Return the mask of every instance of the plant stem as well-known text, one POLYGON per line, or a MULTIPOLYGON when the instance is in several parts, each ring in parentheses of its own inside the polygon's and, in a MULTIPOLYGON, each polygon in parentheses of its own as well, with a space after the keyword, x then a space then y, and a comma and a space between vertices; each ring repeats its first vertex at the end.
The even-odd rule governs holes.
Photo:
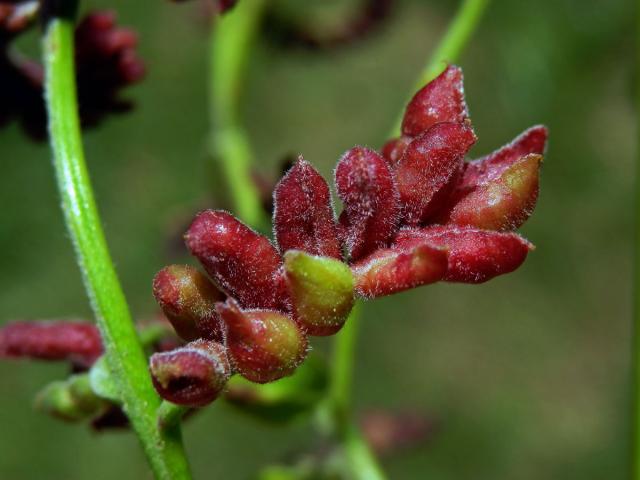
POLYGON ((188 407, 182 406, 166 401, 162 401, 157 414, 159 425, 161 429, 170 429, 180 424, 180 422, 189 409, 188 407))
MULTIPOLYGON (((436 47, 429 62, 420 74, 416 83, 416 90, 421 88, 443 71, 447 64, 457 61, 463 50, 480 21, 484 12, 489 4, 489 0, 463 0, 453 19, 449 25, 444 35, 436 47)), ((391 132, 391 137, 398 135, 403 117, 399 116, 391 132)))
POLYGON ((160 431, 156 415, 161 402, 154 390, 147 369, 147 362, 137 336, 127 304, 111 260, 102 228, 84 158, 77 107, 74 62, 74 28, 75 2, 57 2, 67 9, 66 16, 54 11, 46 24, 43 45, 46 96, 53 161, 65 219, 85 285, 105 346, 107 363, 117 386, 124 410, 138 436, 157 479, 190 479, 189 469, 182 445, 179 427, 160 431))
MULTIPOLYGON (((350 397, 356 346, 360 323, 360 313, 361 305, 357 304, 345 326, 336 339, 330 399, 330 403, 336 429, 343 442, 348 467, 353 478, 365 480, 385 479, 385 477, 369 448, 351 417, 350 397)), ((416 85, 418 89, 437 76, 444 68, 447 62, 451 62, 457 59, 478 23, 490 0, 464 0, 442 39, 436 48, 427 65, 420 75, 416 85)), ((400 132, 401 116, 395 124, 390 136, 395 136, 400 132)))
POLYGON ((358 333, 360 328, 362 304, 357 302, 341 332, 337 336, 334 348, 334 355, 329 396, 329 411, 333 430, 342 443, 345 465, 348 471, 348 478, 356 480, 382 480, 386 478, 354 420, 351 404, 351 389, 358 333))
POLYGON ((237 214, 245 223, 260 229, 268 228, 268 221, 262 207, 259 193, 252 177, 251 166, 254 159, 248 136, 240 121, 240 94, 244 85, 244 80, 251 48, 267 2, 263 0, 242 0, 234 9, 217 19, 212 30, 210 52, 210 89, 209 96, 212 130, 209 147, 212 157, 218 161, 237 214))
POLYGON ((353 372, 355 360, 355 352, 361 319, 362 304, 359 300, 355 305, 348 319, 343 328, 337 335, 334 347, 334 354, 331 375, 331 381, 329 395, 335 414, 341 417, 345 417, 347 413, 350 413, 351 395, 351 387, 353 379, 353 372))

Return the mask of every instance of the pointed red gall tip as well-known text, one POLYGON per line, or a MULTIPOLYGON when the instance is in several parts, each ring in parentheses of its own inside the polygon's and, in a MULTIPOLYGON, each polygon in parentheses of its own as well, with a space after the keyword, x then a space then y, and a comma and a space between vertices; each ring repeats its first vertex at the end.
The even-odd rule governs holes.
POLYGON ((340 259, 342 255, 335 224, 335 217, 331 202, 331 196, 329 188, 326 182, 310 163, 300 157, 297 161, 277 185, 274 194, 274 207, 273 222, 276 241, 281 255, 288 250, 302 250, 313 255, 318 255, 340 259))
POLYGON ((526 130, 509 143, 490 154, 477 160, 472 161, 465 165, 465 170, 460 183, 456 189, 466 192, 471 190, 478 185, 497 177, 507 168, 515 162, 527 155, 532 154, 544 155, 546 149, 548 134, 548 129, 542 125, 536 125, 526 130))
POLYGON ((345 153, 337 165, 335 172, 335 182, 338 194, 344 204, 344 210, 340 218, 343 240, 352 262, 367 255, 379 248, 384 248, 388 245, 397 228, 399 210, 398 195, 394 177, 386 161, 376 152, 365 147, 354 147, 345 153))
POLYGON ((397 167, 395 176, 402 207, 402 220, 407 224, 415 226, 425 222, 445 204, 462 169, 465 154, 476 141, 476 137, 472 129, 465 123, 439 123, 414 139, 406 149, 397 167))
POLYGON ((542 162, 542 156, 538 154, 528 154, 507 166, 495 177, 490 176, 466 193, 460 189, 456 191, 452 197, 452 203, 443 213, 440 219, 440 223, 450 223, 462 226, 470 226, 490 230, 506 231, 518 229, 531 215, 537 202, 539 187, 539 173, 542 162))
POLYGON ((402 134, 409 136, 416 136, 424 132, 437 123, 446 122, 462 123, 469 120, 467 106, 464 98, 463 77, 462 70, 457 66, 449 65, 442 73, 415 94, 407 106, 402 125, 402 134))

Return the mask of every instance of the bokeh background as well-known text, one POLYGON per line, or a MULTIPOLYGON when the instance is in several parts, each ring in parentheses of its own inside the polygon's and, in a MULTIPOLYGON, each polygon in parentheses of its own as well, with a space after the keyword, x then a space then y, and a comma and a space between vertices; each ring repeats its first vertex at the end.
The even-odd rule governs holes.
MULTIPOLYGON (((624 0, 540 0, 532 3, 495 0, 459 62, 465 70, 467 96, 479 140, 473 153, 478 155, 498 147, 532 124, 545 123, 551 132, 538 209, 522 231, 538 247, 519 271, 480 286, 438 284, 367 304, 357 360, 354 395, 359 412, 370 408, 417 412, 437 422, 438 429, 427 441, 382 460, 391 479, 617 479, 625 476, 628 438, 632 177, 635 142, 632 91, 633 4, 624 0)), ((215 171, 207 154, 207 30, 196 1, 179 5, 163 1, 85 0, 83 9, 114 8, 123 24, 136 27, 140 34, 140 51, 150 71, 144 83, 126 92, 138 105, 133 113, 114 118, 85 136, 88 161, 114 259, 135 316, 143 320, 157 312, 149 288, 154 273, 165 264, 187 257, 171 242, 198 209, 215 205, 215 171)), ((397 1, 391 16, 377 33, 358 43, 328 52, 283 48, 262 35, 252 55, 242 108, 261 172, 275 176, 283 156, 301 152, 328 177, 339 155, 356 143, 379 147, 458 2, 441 0, 397 1)), ((15 125, 0 132, 0 323, 17 319, 92 318, 62 221, 47 146, 30 143, 15 125)), ((138 479, 150 476, 133 435, 126 433, 100 435, 32 412, 32 397, 48 380, 66 375, 62 365, 0 362, 0 477, 4 479, 138 479)), ((277 428, 257 422, 219 401, 185 425, 185 439, 197 479, 250 479, 264 465, 290 458, 315 446, 314 432, 305 422, 277 428)), ((273 1, 274 7, 305 16, 316 25, 329 25, 358 3, 347 0, 273 1)), ((37 37, 23 39, 24 50, 37 52, 37 37)))

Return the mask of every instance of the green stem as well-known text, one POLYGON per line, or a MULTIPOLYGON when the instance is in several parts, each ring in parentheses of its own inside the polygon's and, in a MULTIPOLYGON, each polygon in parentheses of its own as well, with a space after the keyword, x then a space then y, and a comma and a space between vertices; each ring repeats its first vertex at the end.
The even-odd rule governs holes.
POLYGON ((210 151, 213 158, 218 161, 233 203, 235 211, 244 222, 261 229, 268 228, 268 220, 261 205, 260 196, 252 176, 251 168, 254 157, 248 136, 240 121, 240 96, 243 86, 250 52, 264 9, 267 4, 266 0, 242 0, 234 9, 217 19, 211 34, 209 96, 212 131, 210 139, 210 151))
MULTIPOLYGON (((341 332, 336 339, 331 390, 330 395, 330 403, 334 426, 342 440, 349 470, 352 477, 356 479, 369 480, 384 479, 385 477, 351 417, 351 390, 355 352, 360 324, 360 305, 358 304, 341 332)), ((453 62, 458 58, 482 16, 490 0, 464 0, 442 39, 432 55, 430 60, 417 81, 417 88, 420 88, 438 75, 445 67, 448 62, 453 62)), ((390 136, 395 136, 400 132, 401 116, 395 124, 390 136)))
POLYGON ((358 334, 360 328, 362 304, 357 302, 343 329, 336 338, 329 396, 329 411, 334 432, 342 443, 346 467, 348 471, 348 477, 357 480, 385 480, 385 476, 353 418, 351 403, 351 387, 353 380, 353 372, 358 334))
MULTIPOLYGON (((416 83, 416 89, 421 88, 443 71, 447 64, 457 61, 459 57, 479 23, 489 3, 489 0, 463 0, 453 19, 447 28, 447 30, 435 49, 429 62, 420 74, 416 83)), ((397 136, 400 131, 402 117, 400 116, 395 123, 390 136, 397 136)))
POLYGON ((340 417, 348 418, 348 413, 350 413, 351 395, 351 387, 353 379, 353 372, 355 360, 355 352, 361 320, 362 303, 357 301, 344 327, 338 334, 335 341, 331 377, 331 381, 329 395, 334 413, 340 417))
POLYGON ((172 429, 179 425, 185 414, 189 411, 188 407, 177 405, 167 401, 162 401, 157 414, 159 425, 161 429, 172 429))
MULTIPOLYGON (((110 257, 93 194, 83 152, 77 106, 74 63, 74 36, 73 11, 70 15, 53 16, 48 20, 44 37, 44 51, 46 102, 49 119, 49 128, 55 171, 65 219, 90 301, 105 345, 107 362, 116 384, 126 413, 138 436, 157 479, 189 479, 190 475, 182 445, 179 427, 160 431, 156 415, 161 402, 154 390, 147 369, 147 362, 137 336, 129 310, 110 257)), ((75 10, 72 2, 64 5, 68 10, 75 10)))

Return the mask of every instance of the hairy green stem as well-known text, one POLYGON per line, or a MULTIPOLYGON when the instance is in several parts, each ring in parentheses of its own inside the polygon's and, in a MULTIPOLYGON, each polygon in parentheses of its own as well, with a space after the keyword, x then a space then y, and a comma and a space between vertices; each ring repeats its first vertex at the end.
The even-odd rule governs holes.
POLYGON ((190 479, 189 469, 182 445, 179 426, 164 430, 159 429, 157 418, 160 401, 152 385, 145 356, 139 340, 107 247, 84 158, 77 107, 74 62, 74 35, 73 12, 64 12, 68 15, 53 16, 48 19, 44 36, 43 49, 45 72, 46 104, 49 118, 49 129, 55 171, 65 219, 85 285, 104 342, 108 366, 115 381, 124 410, 138 436, 157 479, 190 479))
MULTIPOLYGON (((431 57, 429 62, 422 71, 419 76, 416 83, 416 89, 421 88, 443 71, 447 64, 457 61, 464 48, 467 44, 472 34, 478 25, 486 9, 489 4, 489 0, 463 0, 451 23, 448 26, 444 35, 436 47, 431 57)), ((391 137, 399 135, 402 117, 403 116, 399 116, 391 132, 391 137)))
POLYGON ((182 406, 166 401, 162 401, 157 414, 159 425, 160 428, 165 430, 174 428, 179 425, 185 414, 189 411, 189 407, 182 406))
POLYGON ((376 459, 362 435, 353 417, 351 402, 351 387, 353 380, 353 372, 358 334, 360 328, 362 304, 357 302, 342 330, 338 333, 334 347, 334 355, 329 396, 329 408, 334 432, 342 443, 343 451, 348 478, 356 480, 382 480, 386 478, 376 459))
POLYGON ((211 33, 209 96, 212 131, 209 139, 211 156, 218 162, 236 212, 243 221, 259 229, 268 228, 268 220, 261 205, 260 196, 252 176, 251 169, 254 157, 248 136, 242 125, 240 117, 240 94, 242 90, 250 52, 264 10, 267 4, 266 0, 242 0, 234 9, 217 19, 211 33))

